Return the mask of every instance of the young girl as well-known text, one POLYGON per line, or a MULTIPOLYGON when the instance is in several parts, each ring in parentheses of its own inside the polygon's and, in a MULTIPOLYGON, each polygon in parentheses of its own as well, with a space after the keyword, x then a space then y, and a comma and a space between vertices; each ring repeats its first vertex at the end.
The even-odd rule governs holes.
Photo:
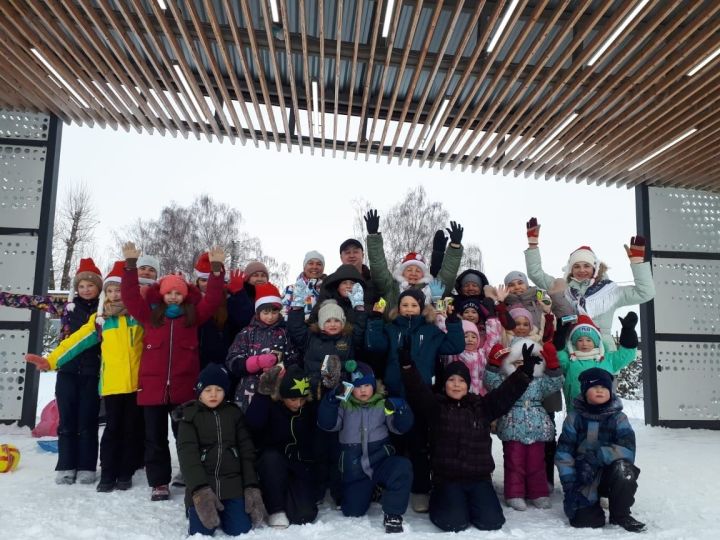
MULTIPOLYGON (((87 349, 59 367, 56 380, 55 395, 59 412, 58 441, 58 457, 55 482, 59 484, 72 484, 76 481, 85 484, 93 484, 96 479, 96 467, 98 455, 98 417, 100 402, 98 387, 100 364, 100 348, 96 345, 87 349)), ((83 258, 71 283, 73 288, 67 304, 62 297, 18 295, 0 291, 0 305, 10 307, 43 311, 51 315, 61 317, 60 342, 80 329, 98 309, 98 298, 103 285, 100 271, 91 258, 83 258)))
MULTIPOLYGON (((337 268, 335 272, 325 278, 323 281, 318 298, 311 313, 307 319, 309 325, 318 321, 318 312, 323 302, 329 299, 333 300, 343 309, 347 322, 354 323, 356 311, 350 298, 350 294, 355 284, 359 284, 364 290, 367 284, 361 274, 354 265, 344 264, 337 268)), ((298 281, 295 286, 294 299, 297 308, 300 298, 313 294, 306 285, 298 281)))
POLYGON ((488 354, 495 344, 500 342, 502 334, 501 326, 497 318, 493 317, 486 320, 484 340, 481 341, 481 335, 476 325, 468 320, 462 320, 462 326, 465 338, 465 349, 460 355, 451 355, 442 357, 442 364, 443 368, 453 361, 461 361, 467 365, 471 378, 470 392, 477 395, 485 395, 487 391, 484 384, 484 377, 488 354))
MULTIPOLYGON (((169 484, 171 477, 171 460, 168 442, 168 416, 173 408, 193 398, 192 388, 199 371, 198 342, 197 327, 211 318, 220 304, 224 293, 222 265, 224 253, 220 247, 209 250, 212 272, 208 280, 208 291, 203 297, 195 286, 189 285, 179 276, 169 275, 164 277, 147 291, 145 298, 140 295, 136 265, 140 252, 131 241, 123 245, 125 268, 121 284, 121 295, 129 314, 144 326, 143 349, 138 382, 138 405, 142 406, 145 425, 145 466, 148 482, 152 489, 151 500, 156 501, 169 499, 169 484)), ((177 431, 177 423, 172 421, 173 432, 177 431)))
POLYGON ((102 359, 99 390, 105 404, 106 422, 100 445, 101 476, 97 492, 109 492, 114 489, 127 490, 132 486, 132 476, 136 468, 138 447, 142 447, 143 435, 142 431, 141 412, 137 404, 138 369, 142 352, 143 329, 133 317, 129 316, 121 298, 120 283, 123 275, 124 261, 117 261, 103 283, 103 293, 102 316, 92 314, 87 323, 60 343, 56 349, 46 359, 36 355, 27 355, 26 359, 42 369, 59 369, 84 351, 100 344, 102 359))
POLYGON ((248 533, 252 526, 260 525, 266 515, 255 469, 255 450, 241 411, 225 399, 230 383, 229 377, 225 369, 217 364, 209 364, 200 374, 194 389, 197 399, 185 405, 175 413, 179 419, 178 440, 178 456, 182 473, 186 482, 185 503, 189 524, 188 534, 212 535, 219 526, 226 534, 233 536, 248 533))
MULTIPOLYGON (((535 365, 531 382, 523 394, 508 412, 497 421, 497 435, 503 443, 504 467, 504 494, 508 506, 519 511, 526 510, 526 498, 537 508, 550 508, 549 490, 545 464, 545 442, 555 438, 555 428, 542 404, 544 399, 561 388, 563 380, 557 357, 557 353, 552 343, 546 343, 542 349, 542 362, 535 365)), ((539 352, 538 345, 526 338, 517 342, 509 350, 497 345, 491 354, 490 365, 485 374, 485 383, 489 391, 497 388, 523 364, 522 346, 531 347, 539 352)))

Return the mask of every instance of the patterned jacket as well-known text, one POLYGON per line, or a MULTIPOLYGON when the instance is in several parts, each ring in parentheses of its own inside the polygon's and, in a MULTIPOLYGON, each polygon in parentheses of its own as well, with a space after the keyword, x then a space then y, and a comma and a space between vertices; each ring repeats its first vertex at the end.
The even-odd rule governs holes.
MULTIPOLYGON (((321 287, 323 282, 324 275, 318 279, 307 279, 302 272, 301 272, 296 281, 302 279, 308 287, 310 294, 306 297, 303 311, 305 320, 309 317, 318 301, 320 294, 321 287)), ((287 320, 289 312, 290 312, 295 284, 286 286, 282 298, 282 309, 283 317, 287 320)))

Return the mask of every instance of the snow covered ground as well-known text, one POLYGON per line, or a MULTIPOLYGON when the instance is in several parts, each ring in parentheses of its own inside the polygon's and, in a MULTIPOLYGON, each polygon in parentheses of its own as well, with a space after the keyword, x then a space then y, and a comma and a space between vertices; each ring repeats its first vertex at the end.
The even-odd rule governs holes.
MULTIPOLYGON (((186 537, 187 524, 184 515, 181 490, 173 489, 173 499, 168 502, 151 502, 143 473, 138 473, 134 479, 135 485, 131 491, 97 494, 93 486, 56 486, 53 481, 56 456, 40 450, 27 428, 0 425, 0 443, 15 444, 21 450, 21 461, 18 471, 0 475, 2 502, 0 517, 0 534, 5 539, 45 538, 62 539, 177 539, 186 537)), ((720 539, 720 431, 654 429, 643 424, 643 402, 626 402, 626 411, 637 433, 638 465, 642 470, 634 515, 649 526, 644 538, 683 539, 720 539)), ((505 511, 507 521, 502 530, 487 534, 472 529, 459 534, 466 538, 557 538, 610 539, 634 536, 615 526, 593 531, 571 529, 562 513, 561 492, 557 487, 552 496, 554 507, 549 510, 531 509, 525 512, 505 511)), ((381 508, 373 504, 368 516, 352 519, 344 518, 334 509, 323 507, 316 523, 279 532, 267 528, 254 531, 247 538, 297 539, 305 540, 334 538, 366 538, 384 537, 381 508)), ((405 537, 426 540, 442 535, 425 516, 407 512, 405 537)), ((54 376, 46 373, 42 376, 38 411, 53 397, 54 376)), ((502 447, 496 440, 493 446, 497 469, 494 475, 498 490, 502 487, 502 447)))

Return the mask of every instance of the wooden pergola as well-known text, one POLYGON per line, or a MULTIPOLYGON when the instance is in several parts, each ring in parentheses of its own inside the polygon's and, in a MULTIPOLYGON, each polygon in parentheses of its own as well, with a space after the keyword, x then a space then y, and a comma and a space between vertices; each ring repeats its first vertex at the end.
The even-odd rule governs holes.
POLYGON ((720 190, 720 0, 534 0, 1 0, 0 13, 0 108, 52 113, 68 123, 223 140, 314 152, 443 167, 631 187, 640 184, 720 190))

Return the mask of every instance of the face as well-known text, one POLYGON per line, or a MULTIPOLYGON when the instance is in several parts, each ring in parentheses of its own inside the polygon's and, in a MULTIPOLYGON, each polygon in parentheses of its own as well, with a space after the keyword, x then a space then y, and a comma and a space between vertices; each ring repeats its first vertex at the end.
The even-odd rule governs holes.
POLYGON ((343 328, 343 322, 337 319, 333 318, 327 320, 324 324, 322 329, 325 334, 332 336, 340 334, 343 328))
POLYGON ((507 290, 510 294, 519 295, 525 293, 528 289, 528 284, 521 279, 516 279, 509 282, 506 286, 507 290))
POLYGON ((84 300, 90 300, 94 299, 98 297, 100 292, 96 284, 88 280, 80 280, 78 284, 77 290, 78 296, 84 300))
POLYGON ((610 400, 610 393, 608 389, 601 385, 597 385, 592 387, 587 391, 585 396, 588 403, 592 405, 600 405, 606 403, 610 400))
POLYGON ((207 385, 202 391, 199 397, 200 402, 210 408, 214 408, 221 404, 224 401, 225 393, 221 386, 214 385, 207 385))
POLYGON ((118 284, 109 284, 105 289, 105 297, 106 301, 112 302, 116 302, 121 300, 120 285, 118 284))
POLYGON ((364 384, 353 389, 352 394, 355 399, 361 402, 366 402, 371 398, 374 393, 373 388, 371 384, 364 384))
POLYGON ((284 405, 288 409, 293 412, 297 412, 305 405, 306 401, 306 397, 301 397, 297 398, 283 398, 282 401, 284 405))
POLYGON ((476 309, 472 308, 467 308, 462 312, 461 317, 464 320, 478 324, 480 320, 479 315, 476 309))
POLYGON ((324 265, 320 260, 316 259, 311 259, 304 265, 303 272, 304 276, 308 279, 316 279, 320 277, 323 273, 324 269, 324 265))
POLYGON ((419 315, 421 311, 419 303, 415 299, 410 296, 404 296, 399 305, 399 315, 409 317, 419 315))
POLYGON ((355 282, 351 280, 344 280, 339 283, 337 290, 340 296, 346 299, 349 295, 355 282))
POLYGON ((415 265, 410 265, 405 268, 402 273, 403 278, 410 284, 412 285, 416 284, 420 282, 424 276, 424 272, 419 266, 415 265))
POLYGON ((448 397, 452 399, 459 400, 463 397, 468 394, 468 386, 465 380, 461 376, 457 375, 453 375, 448 378, 445 384, 445 391, 448 397))
POLYGON ((583 336, 576 340, 574 346, 578 351, 583 352, 589 352, 593 350, 595 346, 592 340, 589 337, 583 336))
POLYGON ((461 294, 468 296, 475 296, 480 295, 481 291, 480 285, 474 282, 468 281, 463 284, 461 288, 461 294))
POLYGON ((260 321, 268 325, 273 325, 280 319, 281 313, 279 309, 271 308, 266 308, 258 311, 258 317, 260 321))
POLYGON ((475 333, 471 332, 465 332, 464 337, 465 335, 465 349, 471 351, 477 350, 478 346, 478 337, 475 333))
POLYGON ((344 250, 340 254, 341 262, 344 264, 349 264, 355 266, 359 269, 361 268, 364 256, 364 251, 360 248, 356 246, 351 246, 344 250))
POLYGON ((183 302, 184 298, 182 294, 175 290, 173 290, 163 295, 163 300, 167 305, 176 304, 180 304, 183 302))
POLYGON ((532 326, 529 320, 525 317, 519 317, 515 320, 516 326, 513 331, 514 335, 520 337, 524 337, 529 336, 532 330, 532 326))
POLYGON ((594 273, 594 267, 590 264, 586 262, 578 262, 573 264, 571 272, 571 277, 579 281, 587 280, 592 278, 594 273))
POLYGON ((268 282, 268 277, 266 273, 261 271, 257 271, 250 275, 247 279, 248 283, 254 286, 266 283, 268 282))
POLYGON ((200 289, 201 293, 205 294, 207 290, 207 287, 208 279, 204 278, 197 278, 196 283, 197 287, 200 289))
POLYGON ((155 280, 157 279, 157 272, 152 266, 143 265, 138 268, 138 276, 141 278, 145 278, 155 280))

